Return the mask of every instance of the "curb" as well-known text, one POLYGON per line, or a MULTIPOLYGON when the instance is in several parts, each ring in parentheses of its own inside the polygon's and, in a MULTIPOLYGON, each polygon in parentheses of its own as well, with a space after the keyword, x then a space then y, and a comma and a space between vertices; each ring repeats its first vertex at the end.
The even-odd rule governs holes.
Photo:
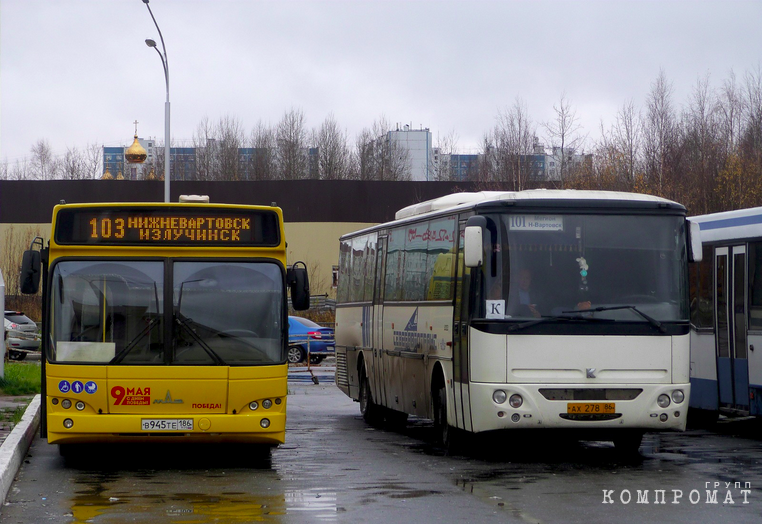
POLYGON ((0 506, 4 504, 15 477, 38 431, 40 422, 40 409, 41 395, 36 395, 28 406, 20 422, 14 428, 0 447, 0 506))

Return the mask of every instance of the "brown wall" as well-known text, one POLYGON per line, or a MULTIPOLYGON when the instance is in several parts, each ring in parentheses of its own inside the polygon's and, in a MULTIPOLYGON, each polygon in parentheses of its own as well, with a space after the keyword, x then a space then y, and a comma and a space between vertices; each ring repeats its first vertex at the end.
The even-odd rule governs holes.
MULTIPOLYGON (((171 182, 171 201, 176 202, 181 194, 209 195, 212 202, 221 203, 270 205, 273 201, 283 209, 285 222, 345 222, 378 223, 392 220, 396 211, 408 205, 459 191, 473 191, 478 190, 472 182, 379 182, 302 180, 297 181, 223 182, 171 182)), ((68 203, 101 202, 163 201, 164 187, 162 181, 119 181, 115 180, 55 181, 0 181, 0 223, 45 223, 50 221, 53 206, 63 199, 68 203)))

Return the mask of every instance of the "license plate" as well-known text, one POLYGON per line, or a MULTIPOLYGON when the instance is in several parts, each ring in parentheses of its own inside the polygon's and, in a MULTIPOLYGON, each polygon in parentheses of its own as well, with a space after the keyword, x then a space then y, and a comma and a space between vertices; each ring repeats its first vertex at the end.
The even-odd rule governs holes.
POLYGON ((193 431, 193 419, 141 419, 141 429, 144 431, 193 431))
POLYGON ((615 414, 615 403, 567 403, 567 414, 615 414))

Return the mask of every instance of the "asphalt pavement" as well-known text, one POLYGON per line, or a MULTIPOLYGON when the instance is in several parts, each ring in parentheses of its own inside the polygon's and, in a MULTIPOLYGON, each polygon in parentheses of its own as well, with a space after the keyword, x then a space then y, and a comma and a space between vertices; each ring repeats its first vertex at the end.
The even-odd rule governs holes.
MULTIPOLYGON (((38 433, 40 421, 40 404, 41 398, 39 394, 30 400, 30 396, 12 397, 0 397, 0 410, 28 406, 20 422, 10 432, 0 427, 0 493, 0 506, 4 503, 13 481, 34 438, 38 433)), ((335 376, 335 366, 322 364, 313 366, 290 366, 288 381, 298 383, 333 384, 335 376)))

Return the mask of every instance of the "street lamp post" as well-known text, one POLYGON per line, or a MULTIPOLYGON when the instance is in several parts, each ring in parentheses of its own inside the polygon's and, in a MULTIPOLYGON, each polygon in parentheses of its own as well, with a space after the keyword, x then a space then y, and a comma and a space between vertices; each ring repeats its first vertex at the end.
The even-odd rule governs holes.
POLYGON ((165 115, 165 144, 164 151, 165 155, 164 172, 164 202, 170 202, 170 111, 169 88, 169 78, 168 59, 163 37, 149 4, 149 0, 142 0, 146 5, 159 34, 162 45, 163 54, 158 50, 156 42, 151 39, 146 39, 145 42, 147 46, 154 48, 160 57, 163 67, 165 76, 166 90, 165 115))

